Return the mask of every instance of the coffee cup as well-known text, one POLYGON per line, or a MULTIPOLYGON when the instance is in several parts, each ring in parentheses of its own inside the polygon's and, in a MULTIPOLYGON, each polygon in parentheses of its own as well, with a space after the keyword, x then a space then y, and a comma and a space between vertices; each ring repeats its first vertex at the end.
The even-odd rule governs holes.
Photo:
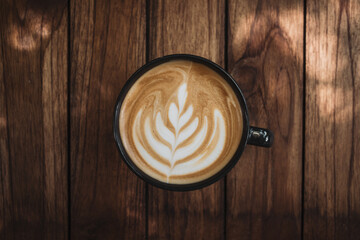
POLYGON ((157 187, 169 190, 180 191, 194 190, 210 185, 223 177, 235 166, 246 146, 251 145, 263 147, 271 147, 273 140, 272 131, 262 128, 250 126, 248 112, 245 99, 239 87, 232 77, 223 68, 209 60, 201 57, 187 54, 176 54, 162 57, 151 61, 137 70, 128 80, 122 89, 116 102, 113 127, 114 135, 117 146, 125 162, 134 173, 147 182, 157 187))

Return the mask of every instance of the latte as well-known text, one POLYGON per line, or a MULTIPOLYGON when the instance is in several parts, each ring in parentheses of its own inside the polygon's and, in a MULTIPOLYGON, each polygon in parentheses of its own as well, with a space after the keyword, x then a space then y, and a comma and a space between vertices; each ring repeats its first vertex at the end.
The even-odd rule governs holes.
POLYGON ((127 153, 136 166, 149 176, 165 183, 178 184, 188 184, 205 180, 220 171, 231 159, 238 147, 242 136, 243 125, 241 107, 231 86, 216 72, 203 64, 185 60, 174 60, 159 65, 145 72, 134 84, 127 93, 121 106, 119 120, 119 128, 121 140, 127 153))

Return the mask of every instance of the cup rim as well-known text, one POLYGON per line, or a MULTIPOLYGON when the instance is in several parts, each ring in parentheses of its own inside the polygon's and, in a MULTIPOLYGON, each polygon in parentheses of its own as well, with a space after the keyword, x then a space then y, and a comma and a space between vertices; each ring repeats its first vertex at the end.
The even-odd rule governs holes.
POLYGON ((130 77, 126 82, 120 92, 116 101, 114 114, 113 127, 113 132, 117 147, 121 155, 123 160, 130 169, 139 177, 146 182, 156 187, 173 191, 190 191, 200 189, 216 182, 224 177, 235 165, 239 160, 247 143, 249 132, 249 126, 248 111, 244 95, 236 82, 229 73, 222 68, 222 67, 208 59, 199 56, 188 54, 173 54, 157 58, 147 63, 141 67, 134 73, 130 77), (175 184, 163 182, 151 177, 141 170, 131 159, 125 149, 121 139, 119 125, 119 120, 120 110, 125 97, 132 86, 145 72, 161 64, 173 60, 186 60, 200 63, 206 65, 219 74, 228 82, 237 97, 242 111, 243 123, 243 128, 241 140, 234 154, 225 166, 219 171, 213 175, 201 181, 187 184, 175 184))

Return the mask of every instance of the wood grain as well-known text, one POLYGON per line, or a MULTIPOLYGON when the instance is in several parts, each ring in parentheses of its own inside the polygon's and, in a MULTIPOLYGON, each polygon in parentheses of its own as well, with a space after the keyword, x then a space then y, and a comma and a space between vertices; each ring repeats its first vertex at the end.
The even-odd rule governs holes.
POLYGON ((144 239, 146 226, 145 195, 145 184, 130 171, 124 164, 116 147, 112 132, 114 108, 117 97, 122 87, 130 75, 145 62, 146 55, 145 32, 146 11, 144 1, 71 1, 71 32, 70 36, 71 46, 70 54, 71 62, 71 187, 71 238, 76 239, 144 239))
POLYGON ((360 3, 355 0, 306 1, 304 12, 304 1, 292 0, 209 0, 191 1, 169 0, 129 1, 71 0, 68 10, 68 1, 22 0, 0 0, 0 239, 68 239, 69 234, 74 239, 301 239, 301 184, 304 180, 303 239, 359 239, 360 233, 360 3), (189 53, 206 57, 227 68, 239 84, 247 99, 251 125, 270 128, 275 134, 274 146, 270 149, 248 146, 237 165, 226 178, 204 189, 190 192, 169 192, 150 186, 146 195, 146 184, 132 173, 124 164, 113 140, 112 125, 114 105, 122 86, 131 74, 148 60, 172 53, 189 53), (303 76, 304 50, 306 75, 303 76), (301 174, 304 156, 304 179, 301 174), (146 23, 149 31, 146 44, 146 23), (68 184, 69 165, 71 180, 68 184))
POLYGON ((302 145, 303 65, 303 1, 284 0, 280 1, 249 1, 230 0, 228 8, 229 15, 228 24, 228 69, 236 80, 243 91, 248 105, 251 125, 268 128, 274 132, 275 139, 272 148, 268 149, 251 146, 247 146, 242 156, 234 169, 229 173, 227 180, 226 235, 228 239, 259 239, 301 239, 301 194, 302 172, 302 145))
MULTIPOLYGON (((221 65, 224 65, 224 12, 224 1, 178 1, 150 1, 149 44, 149 55, 151 59, 165 55, 176 53, 189 53, 202 56, 210 59, 221 65)), ((149 195, 148 199, 149 209, 148 223, 149 239, 223 239, 224 225, 224 181, 222 180, 206 188, 190 192, 170 192, 149 186, 149 195)))
POLYGON ((304 218, 304 239, 359 239, 360 233, 360 106, 360 7, 359 1, 307 1, 306 54, 306 110, 305 187, 304 218))
POLYGON ((0 194, 0 239, 67 239, 68 233, 68 212, 67 163, 68 159, 67 142, 67 64, 67 52, 68 10, 66 1, 54 1, 50 3, 46 1, 10 1, 0 0, 1 31, 0 70, 0 175, 1 179, 0 194))

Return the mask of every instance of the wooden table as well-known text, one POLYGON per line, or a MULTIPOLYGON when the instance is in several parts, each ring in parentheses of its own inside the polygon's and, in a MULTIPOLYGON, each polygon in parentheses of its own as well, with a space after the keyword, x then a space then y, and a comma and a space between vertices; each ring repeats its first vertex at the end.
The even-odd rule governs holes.
POLYGON ((356 0, 305 1, 285 0, 219 0, 118 1, 84 0, 57 1, 38 0, 20 1, 0 0, 0 226, 0 239, 246 239, 360 239, 360 3, 356 0), (223 179, 205 189, 189 192, 169 192, 148 185, 134 175, 124 164, 115 145, 112 132, 112 122, 115 100, 128 77, 138 68, 151 59, 173 53, 189 53, 206 57, 221 65, 232 74, 245 94, 249 107, 251 125, 273 129, 276 141, 270 150, 248 146, 234 169, 223 179))

